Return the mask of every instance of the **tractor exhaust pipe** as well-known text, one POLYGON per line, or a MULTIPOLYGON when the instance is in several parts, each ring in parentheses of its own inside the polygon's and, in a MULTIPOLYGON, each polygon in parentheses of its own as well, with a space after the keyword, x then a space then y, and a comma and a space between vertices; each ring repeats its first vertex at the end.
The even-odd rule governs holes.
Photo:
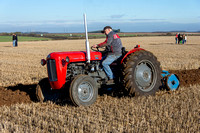
POLYGON ((86 49, 86 55, 87 63, 90 63, 91 56, 90 55, 90 51, 88 38, 87 27, 86 14, 84 14, 84 23, 85 29, 86 43, 85 41, 86 49))

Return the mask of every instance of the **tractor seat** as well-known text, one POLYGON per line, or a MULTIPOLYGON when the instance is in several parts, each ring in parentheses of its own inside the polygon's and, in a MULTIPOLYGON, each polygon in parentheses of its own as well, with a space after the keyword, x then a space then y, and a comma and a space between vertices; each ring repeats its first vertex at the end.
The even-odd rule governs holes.
POLYGON ((122 47, 122 56, 120 57, 111 64, 112 65, 116 65, 120 64, 120 63, 124 56, 128 53, 125 49, 125 47, 122 47))

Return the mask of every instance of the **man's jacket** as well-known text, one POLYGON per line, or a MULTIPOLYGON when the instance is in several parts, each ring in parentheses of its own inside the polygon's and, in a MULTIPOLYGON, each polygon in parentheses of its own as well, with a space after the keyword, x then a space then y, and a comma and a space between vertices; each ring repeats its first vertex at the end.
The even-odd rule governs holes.
POLYGON ((106 40, 103 42, 99 44, 98 43, 98 47, 101 47, 106 46, 106 49, 108 49, 108 54, 112 54, 119 55, 122 53, 122 43, 120 38, 115 32, 111 31, 107 36, 106 34, 106 40))
POLYGON ((17 35, 13 35, 13 40, 17 40, 15 41, 19 40, 17 39, 17 35))

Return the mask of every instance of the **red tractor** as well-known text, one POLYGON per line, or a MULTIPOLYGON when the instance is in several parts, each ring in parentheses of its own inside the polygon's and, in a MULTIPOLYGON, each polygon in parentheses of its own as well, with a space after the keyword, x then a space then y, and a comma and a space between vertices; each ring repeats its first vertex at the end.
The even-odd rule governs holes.
MULTIPOLYGON (((63 89, 69 91, 69 96, 74 105, 79 106, 87 106, 92 104, 96 101, 98 94, 98 89, 105 85, 108 78, 104 71, 101 67, 101 60, 103 55, 105 51, 101 51, 97 48, 98 49, 91 49, 94 51, 90 51, 89 47, 89 43, 87 37, 87 25, 85 19, 86 41, 86 51, 80 51, 58 52, 51 53, 47 56, 46 60, 44 59, 41 60, 41 64, 43 65, 47 64, 48 78, 42 79, 39 83, 36 89, 36 94, 39 101, 43 101, 48 100, 49 95, 55 95, 55 90, 59 90, 63 89)), ((160 64, 155 56, 150 52, 143 49, 138 46, 128 52, 123 47, 122 52, 122 57, 110 65, 115 77, 115 83, 123 86, 124 90, 130 95, 152 95, 156 93, 161 85, 161 69, 160 64)))

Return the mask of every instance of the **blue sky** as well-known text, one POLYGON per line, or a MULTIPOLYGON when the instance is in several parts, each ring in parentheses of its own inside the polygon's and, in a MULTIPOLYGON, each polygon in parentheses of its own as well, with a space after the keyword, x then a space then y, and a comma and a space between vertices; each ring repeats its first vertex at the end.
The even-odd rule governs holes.
POLYGON ((66 32, 70 33, 77 32, 84 32, 83 19, 83 13, 87 13, 88 31, 101 30, 104 26, 109 25, 116 29, 120 29, 124 32, 143 32, 166 31, 174 31, 178 30, 193 31, 200 31, 200 0, 0 0, 0 32, 14 32, 18 31, 25 32, 33 32, 37 31, 52 32, 66 32))

